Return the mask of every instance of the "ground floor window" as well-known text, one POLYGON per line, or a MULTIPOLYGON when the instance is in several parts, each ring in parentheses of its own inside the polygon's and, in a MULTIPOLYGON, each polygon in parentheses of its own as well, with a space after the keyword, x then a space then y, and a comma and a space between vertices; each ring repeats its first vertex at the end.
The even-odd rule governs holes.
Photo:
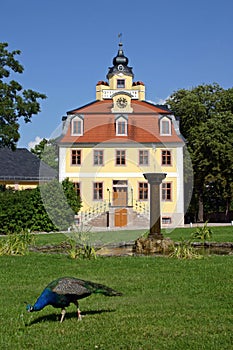
POLYGON ((81 194, 81 189, 80 182, 74 182, 74 188, 76 192, 77 196, 79 196, 80 198, 81 194))
POLYGON ((139 196, 138 195, 139 200, 148 200, 148 183, 144 182, 140 182, 138 186, 139 196))
POLYGON ((171 217, 162 217, 162 224, 171 224, 171 217))
POLYGON ((165 201, 171 201, 172 199, 172 183, 166 182, 167 183, 162 183, 162 200, 165 201))
POLYGON ((95 182, 93 185, 93 199, 96 200, 103 200, 103 183, 101 182, 95 182))

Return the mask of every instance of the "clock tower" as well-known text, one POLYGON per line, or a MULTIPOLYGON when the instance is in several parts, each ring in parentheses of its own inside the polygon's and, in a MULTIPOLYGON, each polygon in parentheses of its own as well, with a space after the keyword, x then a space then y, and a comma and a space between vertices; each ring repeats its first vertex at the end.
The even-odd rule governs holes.
POLYGON ((134 76, 132 69, 133 68, 128 66, 129 59, 124 55, 123 49, 123 45, 120 41, 117 56, 113 58, 113 66, 109 68, 107 76, 108 82, 99 81, 96 86, 96 100, 106 100, 113 99, 113 105, 112 112, 123 112, 132 113, 131 103, 131 99, 145 101, 145 85, 141 82, 133 82, 134 76))

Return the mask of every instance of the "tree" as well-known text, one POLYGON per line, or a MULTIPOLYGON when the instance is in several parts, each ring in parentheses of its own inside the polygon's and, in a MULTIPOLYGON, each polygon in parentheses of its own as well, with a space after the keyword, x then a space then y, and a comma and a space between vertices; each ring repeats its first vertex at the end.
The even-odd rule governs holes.
POLYGON ((32 149, 30 151, 36 155, 47 164, 53 168, 57 170, 58 170, 58 146, 56 140, 53 139, 49 140, 43 138, 43 140, 32 149))
POLYGON ((207 193, 215 193, 220 193, 225 206, 226 219, 229 211, 229 205, 233 198, 233 189, 232 189, 233 175, 233 88, 225 90, 216 83, 212 85, 201 85, 188 90, 182 89, 174 92, 167 102, 175 114, 180 117, 180 126, 181 132, 187 141, 187 145, 192 161, 194 173, 194 183, 193 202, 194 204, 197 197, 198 209, 198 221, 204 221, 204 198, 207 198, 207 193))
POLYGON ((74 184, 67 179, 64 179, 60 184, 56 179, 44 184, 40 185, 40 192, 44 207, 49 217, 58 230, 66 230, 74 224, 74 217, 77 213, 81 207, 81 200, 77 195, 75 191, 74 184))
POLYGON ((15 80, 10 80, 10 73, 17 73, 22 74, 24 70, 23 66, 19 62, 15 57, 16 55, 20 55, 20 50, 8 51, 8 43, 0 43, 0 147, 10 147, 14 150, 20 137, 19 130, 19 119, 23 118, 25 123, 30 122, 32 116, 40 112, 40 105, 37 99, 45 99, 46 95, 34 91, 30 89, 26 90, 15 80))

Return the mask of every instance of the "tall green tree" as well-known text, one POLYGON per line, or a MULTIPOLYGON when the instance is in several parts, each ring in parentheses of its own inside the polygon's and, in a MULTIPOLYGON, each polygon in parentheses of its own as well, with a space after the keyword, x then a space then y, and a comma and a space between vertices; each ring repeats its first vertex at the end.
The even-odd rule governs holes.
POLYGON ((56 140, 53 139, 49 140, 43 138, 39 144, 35 145, 35 147, 30 150, 30 151, 36 155, 47 164, 53 168, 57 170, 58 170, 58 146, 56 140))
POLYGON ((233 190, 232 186, 233 178, 233 88, 225 90, 215 83, 212 85, 200 85, 189 90, 182 89, 175 92, 172 95, 167 101, 176 116, 180 116, 180 128, 181 132, 187 141, 187 146, 192 160, 194 175, 194 180, 193 203, 197 203, 197 217, 198 221, 204 221, 204 197, 211 202, 214 198, 208 198, 208 194, 221 193, 221 200, 224 204, 226 217, 227 219, 230 203, 233 198, 233 190))
POLYGON ((23 119, 26 123, 31 121, 31 117, 39 113, 40 111, 40 105, 37 99, 45 99, 47 95, 36 92, 30 89, 24 89, 19 82, 10 79, 10 75, 13 73, 23 74, 24 68, 16 58, 17 55, 20 55, 20 50, 8 51, 8 43, 0 43, 0 147, 4 147, 6 146, 15 149, 20 136, 19 129, 19 119, 23 119))

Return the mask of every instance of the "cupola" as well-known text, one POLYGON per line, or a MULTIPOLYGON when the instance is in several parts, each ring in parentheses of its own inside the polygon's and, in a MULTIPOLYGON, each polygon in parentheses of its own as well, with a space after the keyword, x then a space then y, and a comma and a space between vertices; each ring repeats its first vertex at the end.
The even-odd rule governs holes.
POLYGON ((133 80, 134 76, 134 75, 132 71, 132 67, 128 67, 128 62, 129 62, 128 58, 124 55, 123 48, 122 49, 123 45, 122 43, 119 43, 119 46, 117 56, 113 58, 113 66, 111 67, 109 67, 109 71, 107 75, 107 79, 110 79, 113 75, 117 74, 122 73, 125 75, 131 76, 133 80))

